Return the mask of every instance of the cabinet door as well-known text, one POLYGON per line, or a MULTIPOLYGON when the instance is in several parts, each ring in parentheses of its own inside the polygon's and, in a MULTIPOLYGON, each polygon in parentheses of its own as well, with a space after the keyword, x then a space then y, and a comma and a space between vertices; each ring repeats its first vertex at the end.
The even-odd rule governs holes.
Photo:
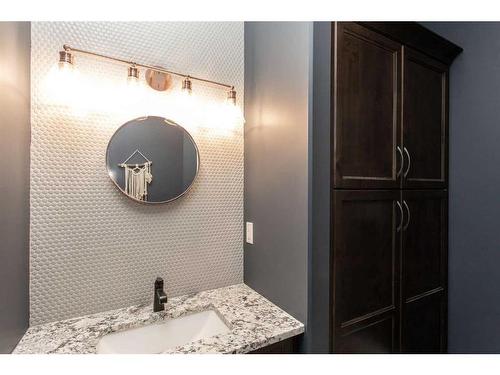
POLYGON ((400 187, 401 182, 398 172, 402 162, 400 120, 400 107, 401 45, 393 41, 354 23, 337 23, 337 45, 336 70, 334 86, 337 90, 332 96, 337 102, 333 104, 334 114, 334 128, 332 133, 334 138, 333 166, 334 186, 338 188, 385 188, 390 189, 400 187))
POLYGON ((447 191, 403 191, 403 207, 405 211, 402 238, 402 297, 403 301, 402 312, 402 351, 410 353, 435 353, 446 352, 447 321, 446 317, 447 303, 447 191))
POLYGON ((408 188, 426 188, 445 189, 447 185, 448 146, 447 91, 447 83, 448 71, 446 66, 439 62, 408 48, 404 46, 404 54, 403 73, 404 77, 403 90, 403 142, 405 157, 403 176, 403 187, 408 188))
POLYGON ((332 264, 333 286, 333 351, 337 353, 390 353, 399 351, 399 279, 400 233, 402 213, 399 207, 400 191, 344 191, 334 191, 332 264))

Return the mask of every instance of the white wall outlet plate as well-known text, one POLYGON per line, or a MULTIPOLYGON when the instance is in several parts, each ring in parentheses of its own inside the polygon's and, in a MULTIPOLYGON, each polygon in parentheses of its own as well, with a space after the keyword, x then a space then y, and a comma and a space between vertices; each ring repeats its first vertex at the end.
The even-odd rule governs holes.
POLYGON ((251 222, 246 222, 246 243, 250 244, 254 244, 253 227, 253 223, 251 222))

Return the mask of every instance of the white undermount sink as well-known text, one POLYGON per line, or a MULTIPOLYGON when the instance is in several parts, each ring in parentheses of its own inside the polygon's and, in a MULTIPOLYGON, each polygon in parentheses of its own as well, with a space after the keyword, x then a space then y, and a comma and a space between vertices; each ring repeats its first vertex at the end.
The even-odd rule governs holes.
POLYGON ((152 324, 145 326, 112 333, 102 337, 98 343, 97 348, 97 354, 155 354, 182 345, 219 334, 226 333, 230 331, 228 327, 221 319, 215 311, 211 310, 207 310, 178 318, 167 320, 159 324, 152 324))

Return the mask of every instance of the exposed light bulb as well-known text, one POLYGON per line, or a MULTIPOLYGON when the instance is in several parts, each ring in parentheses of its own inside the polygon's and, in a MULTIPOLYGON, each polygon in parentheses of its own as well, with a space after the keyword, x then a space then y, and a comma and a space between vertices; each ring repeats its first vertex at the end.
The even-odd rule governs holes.
POLYGON ((122 91, 121 95, 120 104, 117 105, 117 107, 122 107, 123 110, 128 110, 139 106, 143 107, 144 103, 148 101, 146 97, 146 89, 144 83, 140 78, 140 72, 136 65, 132 63, 127 69, 127 80, 125 90, 122 91))
POLYGON ((66 107, 73 115, 86 115, 91 108, 92 100, 93 96, 88 83, 85 79, 82 79, 81 74, 75 66, 73 55, 68 48, 59 52, 59 60, 57 64, 51 68, 44 80, 43 85, 43 92, 41 96, 46 103, 50 105, 54 105, 66 107))
POLYGON ((53 66, 48 73, 44 80, 44 92, 46 100, 49 104, 60 105, 72 105, 73 101, 74 90, 78 90, 79 73, 72 64, 65 61, 59 61, 57 65, 53 66))
POLYGON ((189 130, 194 130, 198 123, 199 108, 200 106, 198 99, 192 90, 192 83, 188 75, 182 82, 182 89, 171 96, 171 110, 173 119, 184 127, 189 130))
POLYGON ((223 108, 224 113, 223 117, 228 126, 234 127, 244 123, 245 121, 244 117, 240 108, 236 102, 236 92, 233 86, 228 94, 225 102, 223 108))
POLYGON ((231 137, 240 130, 241 132, 244 119, 239 106, 233 104, 231 99, 227 99, 222 102, 214 102, 207 106, 205 113, 207 114, 202 118, 203 126, 206 126, 209 130, 211 134, 223 137, 231 137))
POLYGON ((245 123, 245 120, 242 112, 240 107, 234 103, 232 99, 228 99, 224 105, 223 104, 224 112, 225 112, 223 117, 226 122, 233 127, 241 125, 245 123))

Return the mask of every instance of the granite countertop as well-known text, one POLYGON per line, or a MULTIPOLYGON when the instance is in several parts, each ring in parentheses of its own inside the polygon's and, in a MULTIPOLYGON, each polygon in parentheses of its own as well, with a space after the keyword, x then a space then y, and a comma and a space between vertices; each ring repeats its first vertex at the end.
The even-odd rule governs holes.
POLYGON ((300 334, 304 331, 304 325, 244 284, 230 286, 189 295, 171 298, 166 305, 165 311, 154 313, 151 304, 134 306, 30 327, 15 349, 14 354, 70 353, 79 354, 96 353, 96 346, 100 338, 108 333, 159 322, 201 311, 212 309, 216 311, 230 328, 230 332, 199 340, 164 352, 165 353, 245 353, 300 334))

